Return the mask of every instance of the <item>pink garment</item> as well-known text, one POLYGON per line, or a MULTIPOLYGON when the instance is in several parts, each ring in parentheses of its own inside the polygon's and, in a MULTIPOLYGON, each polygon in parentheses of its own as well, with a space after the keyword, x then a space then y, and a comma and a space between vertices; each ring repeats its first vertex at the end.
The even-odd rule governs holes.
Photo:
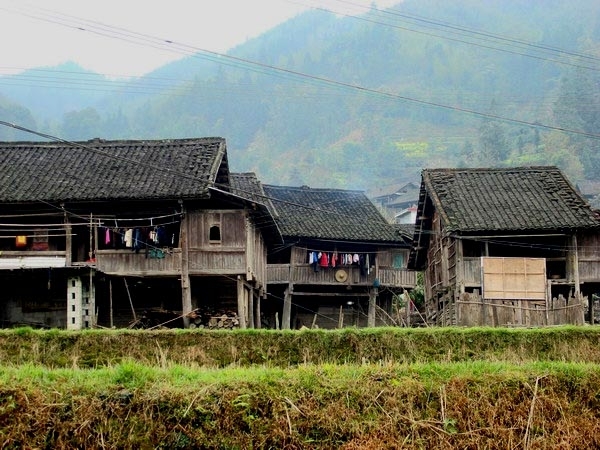
POLYGON ((331 259, 331 265, 332 267, 336 267, 338 259, 338 253, 336 252, 334 252, 331 259))

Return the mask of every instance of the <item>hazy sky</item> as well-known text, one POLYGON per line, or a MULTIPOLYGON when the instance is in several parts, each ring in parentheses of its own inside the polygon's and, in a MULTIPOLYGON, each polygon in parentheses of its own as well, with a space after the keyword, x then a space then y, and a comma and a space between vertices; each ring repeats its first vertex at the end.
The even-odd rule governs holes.
POLYGON ((144 74, 170 61, 184 57, 196 48, 222 52, 253 37, 309 8, 322 8, 341 14, 363 14, 373 3, 379 8, 387 7, 402 0, 296 0, 170 0, 166 1, 144 0, 0 0, 0 37, 3 43, 1 53, 0 74, 15 73, 27 68, 53 65, 73 60, 85 68, 101 73, 124 76, 144 74))

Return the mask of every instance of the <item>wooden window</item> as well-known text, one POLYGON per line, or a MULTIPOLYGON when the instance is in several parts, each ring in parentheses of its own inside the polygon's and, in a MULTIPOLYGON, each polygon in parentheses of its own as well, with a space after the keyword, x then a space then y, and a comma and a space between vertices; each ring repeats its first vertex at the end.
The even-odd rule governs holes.
POLYGON ((404 260, 404 254, 402 253, 393 253, 393 257, 392 266, 395 269, 401 269, 405 267, 404 260))
POLYGON ((210 226, 209 235, 209 242, 213 243, 220 242, 221 240, 221 230, 219 225, 218 224, 214 224, 210 226))

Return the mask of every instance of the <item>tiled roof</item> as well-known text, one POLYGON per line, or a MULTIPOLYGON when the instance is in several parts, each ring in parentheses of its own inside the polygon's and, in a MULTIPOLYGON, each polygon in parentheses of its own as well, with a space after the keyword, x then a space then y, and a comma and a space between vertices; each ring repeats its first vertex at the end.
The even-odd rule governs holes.
POLYGON ((221 138, 199 138, 193 139, 121 141, 106 141, 97 139, 73 144, 50 142, 0 142, 0 202, 65 201, 79 201, 125 199, 194 198, 207 198, 208 188, 213 182, 228 184, 228 172, 225 140, 221 138))
POLYGON ((269 197, 275 209, 278 219, 279 226, 284 237, 289 237, 315 239, 327 239, 347 241, 403 243, 406 235, 390 224, 385 220, 378 210, 362 191, 358 191, 301 187, 293 187, 264 185, 265 194, 269 197))
POLYGON ((427 169, 422 172, 423 187, 432 201, 436 210, 440 213, 445 229, 450 232, 529 231, 572 230, 598 227, 600 223, 590 208, 559 169, 555 167, 524 167, 504 169, 427 169))
POLYGON ((230 178, 231 192, 235 194, 253 201, 261 203, 265 203, 267 199, 266 195, 260 182, 254 172, 249 172, 245 173, 230 173, 230 178))

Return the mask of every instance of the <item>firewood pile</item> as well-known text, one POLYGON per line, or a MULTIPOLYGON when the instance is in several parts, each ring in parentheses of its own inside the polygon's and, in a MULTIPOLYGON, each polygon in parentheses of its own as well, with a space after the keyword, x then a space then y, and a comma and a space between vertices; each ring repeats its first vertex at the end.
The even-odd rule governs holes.
POLYGON ((196 311, 195 317, 190 322, 190 328, 211 329, 233 329, 239 327, 239 319, 236 311, 222 310, 217 311, 213 310, 208 311, 196 311))

